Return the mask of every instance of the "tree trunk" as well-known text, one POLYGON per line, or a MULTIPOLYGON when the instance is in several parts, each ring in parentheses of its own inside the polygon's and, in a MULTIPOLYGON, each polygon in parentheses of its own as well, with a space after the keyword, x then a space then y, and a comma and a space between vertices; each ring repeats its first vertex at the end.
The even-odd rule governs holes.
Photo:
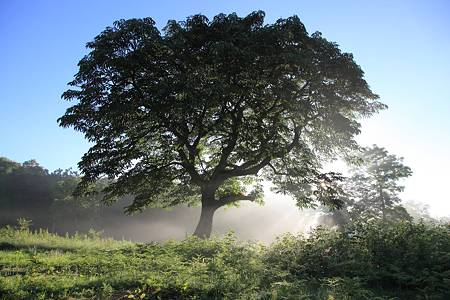
POLYGON ((213 218, 215 211, 217 207, 203 203, 202 204, 201 213, 200 218, 198 224, 194 233, 194 236, 196 236, 203 239, 209 238, 211 234, 212 230, 212 226, 213 218))

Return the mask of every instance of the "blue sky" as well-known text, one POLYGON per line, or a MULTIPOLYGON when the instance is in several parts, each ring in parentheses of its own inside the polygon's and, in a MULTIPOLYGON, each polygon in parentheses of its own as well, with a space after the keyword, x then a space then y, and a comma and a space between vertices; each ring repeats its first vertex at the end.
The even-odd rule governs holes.
POLYGON ((363 132, 358 140, 364 145, 377 144, 386 148, 391 152, 405 158, 405 163, 412 167, 414 174, 406 183, 405 199, 430 203, 433 214, 450 215, 450 199, 446 190, 450 176, 450 69, 450 1, 234 1, 40 1, 0 0, 0 155, 22 162, 33 157, 48 169, 74 167, 89 146, 81 134, 57 126, 56 120, 70 104, 59 99, 77 70, 77 63, 87 51, 83 46, 116 19, 151 16, 161 29, 169 19, 181 20, 190 15, 200 13, 210 17, 222 12, 245 15, 254 10, 265 10, 267 22, 297 14, 310 32, 321 31, 327 39, 337 42, 344 51, 352 52, 357 62, 366 73, 366 79, 374 90, 390 108, 371 119, 363 121, 363 132))

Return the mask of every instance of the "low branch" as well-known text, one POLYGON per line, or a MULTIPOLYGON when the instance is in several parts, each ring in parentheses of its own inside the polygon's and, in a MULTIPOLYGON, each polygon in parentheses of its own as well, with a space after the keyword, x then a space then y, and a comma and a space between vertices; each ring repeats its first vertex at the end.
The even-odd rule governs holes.
POLYGON ((239 194, 241 195, 227 195, 220 198, 219 198, 218 202, 222 205, 230 204, 236 202, 245 200, 253 202, 256 200, 256 196, 239 194))

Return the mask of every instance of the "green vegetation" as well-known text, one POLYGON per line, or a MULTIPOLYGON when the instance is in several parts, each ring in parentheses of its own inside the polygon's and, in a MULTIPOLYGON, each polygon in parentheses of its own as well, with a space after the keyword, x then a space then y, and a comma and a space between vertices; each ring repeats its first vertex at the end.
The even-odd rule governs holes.
MULTIPOLYGON (((181 22, 170 20, 161 32, 151 18, 120 20, 108 27, 87 44, 89 52, 78 64, 79 69, 62 98, 74 103, 58 121, 60 127, 71 127, 83 134, 92 145, 79 162, 80 175, 70 169, 50 172, 33 160, 19 163, 0 157, 0 299, 381 299, 450 299, 450 225, 434 221, 421 206, 416 206, 412 216, 400 204, 401 180, 413 173, 398 157, 375 145, 371 148, 360 148, 355 139, 361 128, 360 120, 386 108, 369 88, 363 72, 350 53, 343 53, 336 44, 327 40, 318 32, 309 34, 297 16, 265 24, 265 12, 257 11, 244 17, 220 14, 209 20, 204 15, 194 15, 181 22), (292 197, 299 208, 323 206, 324 214, 338 230, 318 227, 307 236, 284 235, 270 245, 238 241, 232 234, 210 238, 215 211, 224 206, 232 206, 243 200, 263 204, 263 181, 272 183, 273 191, 292 197), (118 217, 117 206, 107 210, 100 205, 126 203, 126 213, 139 212, 145 209, 200 205, 201 213, 194 235, 183 240, 145 244, 102 238, 101 233, 92 229, 86 233, 61 236, 53 232, 65 232, 63 225, 76 230, 81 222, 103 229, 102 220, 113 220, 118 228, 125 225, 118 217), (343 158, 352 167, 349 179, 336 172, 324 172, 324 163, 343 158), (18 218, 17 228, 10 226, 18 218), (424 216, 425 220, 411 221, 424 216)), ((166 226, 157 223, 153 230, 164 231, 166 226)), ((188 210, 180 209, 178 216, 184 216, 188 210)))
POLYGON ((43 231, 30 232, 23 221, 20 229, 5 227, 0 230, 0 299, 64 299, 79 298, 102 299, 450 299, 450 226, 435 226, 402 221, 388 225, 378 221, 362 226, 355 225, 342 232, 318 228, 308 237, 286 235, 269 246, 238 242, 232 235, 206 240, 190 237, 182 241, 169 241, 162 243, 139 244, 102 238, 94 231, 89 234, 63 237, 43 231))

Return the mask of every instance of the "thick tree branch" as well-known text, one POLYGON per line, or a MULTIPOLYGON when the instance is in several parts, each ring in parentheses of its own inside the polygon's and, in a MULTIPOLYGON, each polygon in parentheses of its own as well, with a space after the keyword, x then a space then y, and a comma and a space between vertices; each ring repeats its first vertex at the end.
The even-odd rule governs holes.
POLYGON ((196 138, 191 146, 191 148, 195 150, 198 146, 201 140, 204 136, 207 131, 205 129, 203 122, 204 118, 206 114, 207 109, 207 105, 204 105, 202 112, 200 116, 196 121, 198 128, 198 134, 196 138))
POLYGON ((220 198, 219 197, 218 203, 219 201, 219 205, 225 205, 240 201, 247 200, 253 202, 256 200, 256 196, 239 194, 241 195, 227 195, 220 198))
POLYGON ((213 176, 214 177, 219 173, 223 171, 227 165, 227 161, 232 152, 236 145, 238 137, 239 127, 242 122, 242 120, 243 114, 242 109, 238 109, 235 116, 234 114, 231 115, 232 123, 231 130, 231 134, 229 138, 226 146, 222 151, 220 159, 214 171, 213 176))
POLYGON ((292 175, 288 173, 284 173, 280 172, 277 170, 276 169, 270 162, 268 165, 268 167, 270 167, 275 175, 282 176, 289 176, 292 175))
POLYGON ((259 170, 260 170, 269 164, 273 159, 282 157, 290 152, 295 147, 299 145, 300 137, 300 128, 297 126, 295 126, 294 131, 294 136, 292 142, 276 153, 270 156, 266 156, 266 157, 255 164, 249 166, 249 162, 247 162, 228 171, 224 171, 222 174, 227 178, 238 176, 242 176, 253 175, 257 174, 259 170))
POLYGON ((186 170, 191 177, 193 183, 198 184, 196 185, 202 186, 205 182, 195 168, 194 164, 191 163, 185 153, 182 149, 178 149, 178 152, 181 159, 181 164, 186 170))

